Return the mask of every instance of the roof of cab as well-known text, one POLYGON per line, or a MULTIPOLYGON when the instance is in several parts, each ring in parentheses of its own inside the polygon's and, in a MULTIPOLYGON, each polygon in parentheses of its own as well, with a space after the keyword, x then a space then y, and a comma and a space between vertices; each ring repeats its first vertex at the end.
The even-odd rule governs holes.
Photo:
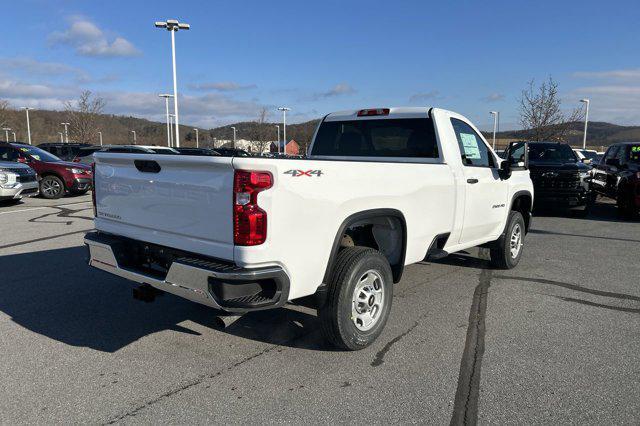
POLYGON ((380 119, 405 118, 417 118, 424 117, 425 114, 428 114, 431 107, 377 107, 380 108, 389 108, 389 114, 382 115, 358 116, 358 112, 364 109, 372 109, 370 108, 366 108, 333 112, 326 116, 325 121, 363 120, 380 119))

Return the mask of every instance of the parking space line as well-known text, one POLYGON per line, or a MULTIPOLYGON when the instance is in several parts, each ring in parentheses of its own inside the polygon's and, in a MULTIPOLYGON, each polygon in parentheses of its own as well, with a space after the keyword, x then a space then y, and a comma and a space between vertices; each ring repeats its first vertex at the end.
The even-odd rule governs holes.
POLYGON ((25 209, 9 211, 5 212, 0 212, 0 215, 7 214, 16 213, 25 212, 43 209, 49 208, 53 208, 50 206, 45 206, 41 207, 38 207, 25 209))
POLYGON ((62 207, 80 204, 89 204, 92 202, 90 201, 87 201, 83 202, 79 202, 63 204, 59 205, 45 206, 29 208, 25 209, 15 210, 4 212, 0 212, 0 215, 7 214, 15 213, 26 212, 44 209, 49 209, 58 207, 62 207))

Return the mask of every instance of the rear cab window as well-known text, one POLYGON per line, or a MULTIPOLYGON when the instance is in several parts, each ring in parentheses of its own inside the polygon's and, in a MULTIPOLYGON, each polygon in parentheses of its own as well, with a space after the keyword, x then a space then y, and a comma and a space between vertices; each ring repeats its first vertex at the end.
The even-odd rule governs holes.
POLYGON ((323 121, 317 132, 311 154, 313 156, 381 157, 392 158, 418 158, 429 159, 440 158, 433 123, 429 117, 422 118, 397 118, 360 120, 328 121, 323 121))

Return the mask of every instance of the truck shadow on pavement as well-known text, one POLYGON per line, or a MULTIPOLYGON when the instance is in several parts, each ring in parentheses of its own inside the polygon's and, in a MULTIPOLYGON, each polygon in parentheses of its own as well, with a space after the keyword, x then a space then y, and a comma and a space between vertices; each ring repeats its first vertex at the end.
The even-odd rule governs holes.
POLYGON ((158 297, 154 303, 145 303, 132 299, 133 283, 87 266, 84 246, 44 251, 0 256, 0 310, 10 317, 14 322, 31 331, 72 346, 86 347, 105 352, 114 352, 147 335, 166 330, 170 330, 199 336, 200 333, 179 324, 185 321, 191 321, 211 329, 214 334, 225 333, 248 339, 286 346, 297 346, 319 349, 324 348, 320 336, 309 331, 317 329, 315 316, 289 308, 247 314, 223 331, 216 329, 215 310, 168 294, 158 297), (301 339, 302 335, 310 338, 301 339))

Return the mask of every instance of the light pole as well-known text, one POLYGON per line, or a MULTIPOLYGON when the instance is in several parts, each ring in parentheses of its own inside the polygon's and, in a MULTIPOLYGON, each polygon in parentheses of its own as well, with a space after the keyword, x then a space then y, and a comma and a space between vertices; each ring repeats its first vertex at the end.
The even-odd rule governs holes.
POLYGON ((133 141, 134 145, 137 145, 136 132, 137 131, 133 130, 131 132, 133 135, 133 141))
POLYGON ((170 145, 168 146, 172 147, 174 146, 174 142, 173 123, 175 115, 173 114, 169 114, 169 124, 171 132, 170 133, 170 145))
POLYGON ((232 126, 231 128, 233 131, 233 147, 235 150, 236 146, 236 128, 232 126))
POLYGON ((34 108, 25 107, 20 108, 23 109, 24 109, 26 113, 27 130, 28 136, 28 144, 31 145, 32 143, 31 138, 30 127, 29 110, 31 110, 34 108))
POLYGON ((279 125, 275 125, 277 129, 277 145, 278 153, 280 153, 280 127, 279 125))
POLYGON ((583 144, 583 149, 587 150, 586 149, 586 144, 587 134, 588 122, 589 110, 590 100, 585 98, 586 99, 582 99, 579 101, 586 104, 585 123, 584 127, 583 144))
POLYGON ((196 148, 199 148, 199 130, 196 128, 194 129, 196 133, 196 148))
POLYGON ((13 129, 6 127, 4 127, 1 129, 5 131, 5 140, 8 144, 9 140, 9 133, 7 133, 13 129))
POLYGON ((63 143, 64 143, 63 133, 62 132, 58 132, 58 133, 60 136, 60 142, 63 143))
POLYGON ((167 136, 167 146, 171 146, 171 129, 169 115, 169 98, 173 98, 173 95, 169 94, 160 94, 157 96, 165 98, 166 114, 167 136))
POLYGON ((64 131, 65 139, 66 143, 69 143, 68 134, 68 125, 69 127, 70 123, 62 123, 60 124, 64 126, 64 131))
POLYGON ((496 135, 498 123, 499 112, 495 111, 490 111, 490 114, 494 116, 493 138, 493 150, 495 150, 496 146, 496 135))
POLYGON ((291 110, 290 108, 286 107, 279 107, 278 110, 283 112, 283 146, 285 156, 286 154, 286 146, 287 142, 286 131, 286 112, 291 110))
POLYGON ((185 23, 180 23, 176 20, 171 19, 164 22, 155 22, 155 26, 158 28, 165 28, 171 33, 172 55, 174 98, 175 128, 175 137, 176 147, 180 147, 179 132, 179 121, 178 104, 177 81, 176 66, 175 43, 175 34, 179 29, 188 30, 190 29, 190 25, 185 23))
POLYGON ((102 133, 100 130, 99 132, 97 132, 99 136, 99 140, 100 146, 103 146, 103 142, 102 133))

